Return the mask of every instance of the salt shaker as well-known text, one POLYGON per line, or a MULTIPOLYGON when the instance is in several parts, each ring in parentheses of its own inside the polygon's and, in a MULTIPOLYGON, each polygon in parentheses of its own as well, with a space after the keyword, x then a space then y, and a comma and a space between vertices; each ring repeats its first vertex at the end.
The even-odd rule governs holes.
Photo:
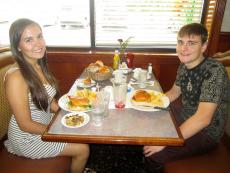
POLYGON ((148 64, 147 73, 147 79, 151 79, 152 75, 152 63, 150 63, 148 64))

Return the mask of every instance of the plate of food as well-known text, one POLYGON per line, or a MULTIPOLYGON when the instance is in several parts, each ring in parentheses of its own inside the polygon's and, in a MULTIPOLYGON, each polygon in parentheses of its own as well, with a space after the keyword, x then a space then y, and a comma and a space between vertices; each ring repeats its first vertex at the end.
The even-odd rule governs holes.
POLYGON ((147 90, 141 89, 139 90, 134 90, 131 94, 131 102, 132 108, 137 109, 135 110, 146 111, 157 111, 168 107, 170 103, 169 99, 166 95, 161 92, 156 91, 152 90, 147 90))
POLYGON ((78 79, 77 84, 78 87, 85 88, 89 88, 95 85, 97 83, 89 77, 87 77, 83 79, 78 79))
POLYGON ((58 101, 59 106, 64 110, 71 112, 87 112, 92 110, 92 104, 93 102, 96 98, 96 92, 92 91, 88 89, 83 89, 81 90, 76 90, 72 95, 66 94, 61 97, 58 101))
POLYGON ((72 128, 77 128, 81 127, 85 125, 89 122, 90 118, 89 115, 83 112, 79 113, 69 113, 63 116, 61 122, 65 127, 72 128))

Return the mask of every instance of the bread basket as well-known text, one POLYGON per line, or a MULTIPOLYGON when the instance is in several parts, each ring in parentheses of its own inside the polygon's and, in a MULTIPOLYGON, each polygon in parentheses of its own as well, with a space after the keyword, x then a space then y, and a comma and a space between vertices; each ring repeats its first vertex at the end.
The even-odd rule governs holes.
POLYGON ((86 68, 86 71, 89 77, 91 77, 93 80, 98 81, 102 81, 107 80, 112 77, 113 70, 110 66, 109 68, 109 72, 102 72, 104 73, 94 72, 90 71, 89 68, 86 68))

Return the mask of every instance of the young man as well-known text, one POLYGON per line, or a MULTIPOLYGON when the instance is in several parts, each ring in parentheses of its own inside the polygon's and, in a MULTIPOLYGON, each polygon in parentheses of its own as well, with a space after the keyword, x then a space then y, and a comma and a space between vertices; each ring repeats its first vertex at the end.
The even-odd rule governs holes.
POLYGON ((226 72, 224 66, 211 58, 205 58, 203 55, 207 47, 207 40, 208 34, 206 29, 203 25, 196 23, 192 23, 182 27, 178 33, 176 50, 181 63, 178 69, 175 83, 172 87, 166 94, 169 98, 171 102, 175 100, 181 95, 182 101, 182 109, 175 114, 177 120, 182 134, 185 140, 185 145, 181 147, 151 146, 144 146, 143 150, 146 160, 146 172, 161 172, 165 163, 169 161, 178 159, 196 154, 200 154, 212 149, 213 149, 220 140, 224 132, 224 130, 228 113, 229 100, 230 96, 230 83, 226 72))

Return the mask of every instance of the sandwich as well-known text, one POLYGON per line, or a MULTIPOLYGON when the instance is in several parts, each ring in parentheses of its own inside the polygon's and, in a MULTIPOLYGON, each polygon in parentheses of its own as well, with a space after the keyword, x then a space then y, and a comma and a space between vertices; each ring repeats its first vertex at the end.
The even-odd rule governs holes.
POLYGON ((136 102, 144 102, 148 103, 151 102, 151 97, 150 93, 146 92, 148 91, 142 90, 137 90, 133 96, 133 98, 132 99, 136 102))
POLYGON ((85 97, 73 96, 68 96, 69 101, 68 104, 69 109, 74 110, 80 111, 89 109, 90 107, 91 109, 91 104, 89 99, 85 97))
POLYGON ((164 107, 164 104, 161 98, 164 94, 159 92, 155 92, 151 90, 137 90, 132 97, 131 102, 133 105, 140 106, 155 106, 164 107))

